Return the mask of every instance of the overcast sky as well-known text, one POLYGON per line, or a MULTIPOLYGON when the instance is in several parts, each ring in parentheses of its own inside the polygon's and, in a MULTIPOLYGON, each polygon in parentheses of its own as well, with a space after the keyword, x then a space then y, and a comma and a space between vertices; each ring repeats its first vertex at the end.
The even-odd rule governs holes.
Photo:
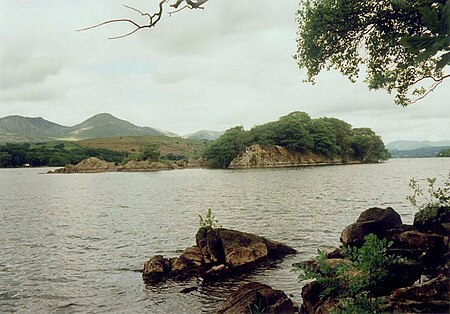
POLYGON ((322 72, 314 86, 302 82, 306 72, 299 69, 292 57, 296 50, 295 38, 296 30, 295 14, 299 1, 277 0, 211 0, 204 11, 183 11, 169 17, 164 16, 157 28, 141 31, 130 37, 119 40, 106 40, 111 36, 122 34, 131 28, 127 25, 114 25, 84 32, 74 30, 111 18, 140 17, 123 7, 123 3, 145 10, 151 10, 157 0, 82 0, 72 1, 50 0, 0 0, 0 117, 16 114, 33 117, 39 116, 62 125, 74 125, 97 113, 107 112, 138 125, 156 127, 182 134, 204 129, 223 130, 240 124, 247 128, 276 119, 293 111, 305 111, 313 117, 327 116, 341 118, 356 127, 369 126, 382 136, 386 143, 396 140, 450 140, 450 79, 445 82, 424 100, 407 108, 394 105, 392 96, 382 91, 371 91, 361 82, 353 84, 337 72, 322 72))

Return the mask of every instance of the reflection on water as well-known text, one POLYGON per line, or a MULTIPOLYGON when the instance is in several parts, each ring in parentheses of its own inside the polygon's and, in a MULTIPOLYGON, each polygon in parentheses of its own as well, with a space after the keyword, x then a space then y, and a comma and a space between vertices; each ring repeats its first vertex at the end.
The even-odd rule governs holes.
POLYGON ((404 222, 412 223, 414 212, 404 198, 410 193, 408 183, 410 178, 436 177, 443 181, 450 168, 450 158, 393 160, 382 164, 281 169, 235 170, 189 170, 147 173, 118 173, 67 175, 44 175, 45 169, 0 169, 0 311, 43 312, 148 312, 157 313, 180 312, 210 312, 232 291, 236 290, 241 283, 256 280, 285 291, 300 301, 300 287, 294 274, 290 272, 292 263, 313 257, 317 247, 337 246, 341 230, 356 219, 361 211, 372 206, 393 206, 402 216, 404 222), (185 247, 194 245, 199 213, 203 214, 211 207, 223 226, 257 234, 292 245, 300 253, 268 268, 259 268, 253 273, 222 282, 204 282, 196 278, 180 283, 170 281, 155 287, 145 286, 138 271, 145 260, 154 255, 177 256, 185 247), (183 288, 197 288, 189 293, 180 293, 183 288))

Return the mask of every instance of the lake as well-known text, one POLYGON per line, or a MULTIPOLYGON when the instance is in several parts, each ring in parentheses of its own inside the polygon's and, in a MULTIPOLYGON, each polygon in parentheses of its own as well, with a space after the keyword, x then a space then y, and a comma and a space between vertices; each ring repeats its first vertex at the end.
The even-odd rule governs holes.
POLYGON ((385 163, 375 164, 274 169, 232 170, 214 170, 196 169, 161 172, 52 175, 41 174, 51 169, 0 169, 0 312, 74 313, 79 312, 102 313, 112 312, 187 313, 210 312, 242 283, 255 280, 266 283, 291 295, 294 300, 300 301, 301 284, 297 283, 296 274, 290 272, 292 263, 314 257, 317 249, 339 245, 340 233, 345 226, 355 221, 362 210, 375 206, 384 207, 391 206, 401 214, 404 223, 412 223, 416 211, 404 198, 412 192, 408 186, 410 178, 437 177, 442 184, 450 170, 450 158, 431 158, 427 159, 394 159, 385 163), (253 233, 283 242, 297 249, 299 253, 265 269, 256 269, 254 273, 224 282, 206 283, 196 278, 184 283, 169 282, 153 287, 146 287, 138 271, 151 256, 159 254, 169 257, 177 256, 187 247, 195 244, 195 234, 198 228, 198 214, 205 214, 209 207, 224 227, 253 233), (186 294, 178 292, 187 287, 198 287, 196 291, 186 294))

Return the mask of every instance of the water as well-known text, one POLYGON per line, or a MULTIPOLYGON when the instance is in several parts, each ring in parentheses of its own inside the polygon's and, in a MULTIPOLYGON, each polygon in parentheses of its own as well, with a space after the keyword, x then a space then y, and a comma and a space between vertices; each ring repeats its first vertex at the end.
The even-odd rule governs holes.
POLYGON ((278 169, 232 170, 183 170, 166 172, 53 175, 40 174, 49 169, 0 169, 0 312, 69 313, 133 313, 137 312, 160 313, 189 313, 212 312, 223 299, 244 282, 255 280, 266 283, 291 295, 294 300, 300 301, 300 285, 290 271, 292 263, 314 257, 316 249, 338 245, 340 233, 344 227, 354 221, 362 210, 375 206, 391 206, 401 214, 404 223, 412 223, 414 211, 405 199, 410 192, 408 184, 410 178, 438 177, 442 183, 450 169, 450 158, 432 159, 397 159, 380 164, 278 169), (171 257, 179 255, 185 247, 193 245, 198 227, 198 214, 206 212, 207 208, 211 208, 223 226, 261 235, 293 246, 300 252, 267 269, 258 269, 253 273, 225 282, 205 283, 195 278, 185 283, 168 282, 155 287, 146 287, 138 271, 149 257, 158 254, 171 257), (199 289, 185 295, 178 292, 187 286, 199 289))

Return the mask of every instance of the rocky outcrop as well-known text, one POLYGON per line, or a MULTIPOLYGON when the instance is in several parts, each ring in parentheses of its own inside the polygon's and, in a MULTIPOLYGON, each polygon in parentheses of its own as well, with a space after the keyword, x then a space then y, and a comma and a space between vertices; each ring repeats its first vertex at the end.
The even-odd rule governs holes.
POLYGON ((255 282, 251 282, 240 287, 239 290, 231 294, 219 307, 217 313, 220 314, 267 313, 278 313, 289 314, 298 313, 298 305, 293 302, 283 291, 273 289, 267 285, 255 282))
POLYGON ((177 162, 167 161, 161 162, 145 160, 130 160, 124 165, 119 165, 116 163, 103 161, 95 157, 90 157, 90 158, 83 160, 76 165, 69 165, 63 168, 57 169, 53 171, 49 171, 48 173, 89 173, 112 172, 142 172, 155 171, 179 169, 187 168, 189 164, 185 161, 175 161, 177 162))
POLYGON ((337 158, 331 159, 311 153, 302 154, 298 152, 292 152, 281 146, 273 146, 266 148, 262 148, 258 143, 250 146, 231 161, 229 168, 241 169, 246 168, 263 168, 286 167, 317 165, 322 165, 341 164, 346 163, 341 159, 337 158))
POLYGON ((63 168, 54 170, 54 171, 50 173, 90 173, 107 172, 111 172, 118 171, 119 167, 116 163, 112 162, 107 162, 99 159, 95 157, 90 157, 90 158, 83 160, 76 165, 70 165, 63 168))
MULTIPOLYGON (((436 219, 419 222, 415 221, 413 225, 403 225, 400 216, 390 207, 386 208, 371 208, 361 213, 357 221, 344 229, 341 236, 341 242, 346 245, 361 247, 364 241, 364 237, 371 233, 375 234, 380 238, 385 238, 393 244, 387 250, 387 254, 394 254, 402 259, 385 267, 386 275, 378 282, 377 286, 371 286, 371 297, 377 297, 382 306, 382 312, 391 312, 402 313, 409 312, 432 313, 448 313, 450 301, 449 288, 450 251, 449 240, 449 234, 444 232, 442 227, 446 222, 447 212, 440 208, 436 219), (420 284, 417 282, 421 278, 426 281, 420 284)), ((320 298, 325 288, 315 280, 302 287, 302 294, 303 302, 302 309, 304 313, 328 313, 339 304, 339 295, 326 298, 320 298)), ((331 270, 347 262, 341 258, 342 250, 337 249, 326 252, 326 263, 331 270)), ((311 269, 317 269, 319 265, 316 261, 307 261, 302 263, 311 269)))
POLYGON ((186 249, 178 258, 165 258, 159 255, 155 256, 144 264, 143 278, 147 282, 152 283, 162 281, 168 278, 184 279, 194 275, 198 275, 204 278, 213 278, 231 275, 236 271, 241 272, 246 271, 254 266, 270 259, 278 259, 283 257, 288 254, 293 254, 297 252, 294 249, 281 243, 264 238, 256 235, 223 228, 215 229, 200 228, 196 235, 196 245, 186 249))
POLYGON ((148 171, 169 170, 182 168, 173 163, 168 163, 158 162, 146 160, 129 160, 125 165, 121 167, 118 171, 129 172, 139 172, 148 171))

